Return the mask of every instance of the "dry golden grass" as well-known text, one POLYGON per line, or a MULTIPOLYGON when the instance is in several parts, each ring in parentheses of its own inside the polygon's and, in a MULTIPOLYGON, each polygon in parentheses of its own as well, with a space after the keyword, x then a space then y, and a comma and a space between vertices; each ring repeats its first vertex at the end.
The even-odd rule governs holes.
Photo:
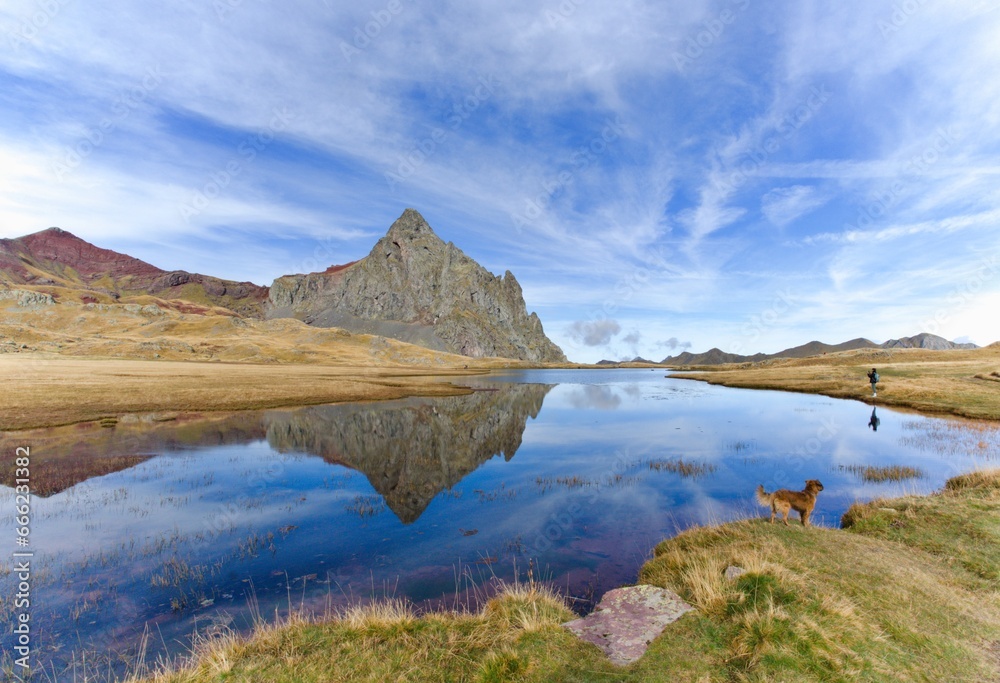
POLYGON ((425 681, 454 680, 496 681, 521 680, 528 670, 529 657, 522 642, 524 637, 555 638, 564 648, 578 652, 587 648, 557 626, 575 616, 550 589, 532 583, 501 586, 498 594, 478 613, 433 613, 418 617, 410 604, 397 599, 350 608, 319 623, 296 615, 282 625, 269 625, 260 621, 251 637, 244 637, 231 633, 198 642, 189 663, 182 667, 160 666, 146 677, 138 676, 128 679, 134 683, 199 683, 216 680, 317 682, 322 681, 390 680, 425 681))
POLYGON ((335 328, 315 328, 293 319, 258 320, 238 317, 218 308, 202 308, 203 314, 179 312, 175 307, 186 302, 167 302, 151 297, 140 297, 128 304, 84 305, 69 303, 29 308, 8 305, 0 309, 0 353, 37 352, 69 357, 163 360, 208 360, 228 362, 317 364, 356 366, 397 366, 462 367, 469 364, 491 367, 519 364, 501 359, 471 359, 372 335, 354 334, 335 328))
MULTIPOLYGON (((539 367, 531 362, 501 358, 473 358, 437 351, 378 336, 351 333, 337 328, 315 328, 293 319, 258 320, 238 317, 218 307, 199 307, 200 313, 190 313, 187 302, 162 300, 149 296, 124 298, 120 304, 104 300, 91 304, 76 303, 66 292, 58 292, 62 304, 22 308, 6 300, 0 308, 0 379, 7 389, 0 398, 0 430, 52 426, 124 414, 158 411, 218 411, 305 405, 332 402, 392 399, 416 394, 435 396, 465 393, 419 375, 450 375, 480 372, 491 369, 539 367)), ((575 367, 567 363, 552 367, 575 367)))
POLYGON ((1000 368, 1000 345, 992 345, 981 349, 968 350, 932 351, 916 349, 880 350, 865 349, 800 359, 789 359, 761 363, 697 367, 697 373, 685 373, 683 377, 731 387, 784 390, 821 394, 839 398, 872 399, 866 373, 873 367, 877 367, 881 377, 876 400, 878 404, 904 407, 931 413, 944 413, 973 418, 1000 420, 1000 392, 995 381, 988 378, 1000 368))
POLYGON ((428 377, 467 374, 494 368, 529 367, 529 362, 496 358, 473 359, 371 335, 353 334, 334 328, 314 328, 294 319, 257 320, 241 318, 212 309, 202 314, 181 313, 154 297, 141 297, 127 304, 84 305, 68 303, 30 308, 7 307, 0 311, 0 377, 5 389, 0 399, 0 431, 52 426, 135 413, 163 411, 226 411, 339 402, 393 399, 413 395, 453 395, 466 392, 428 377))
MULTIPOLYGON (((76 423, 126 414, 168 411, 230 411, 352 401, 386 400, 415 395, 438 396, 465 394, 468 390, 434 379, 426 369, 318 366, 314 365, 265 365, 162 361, 75 359, 11 354, 0 356, 0 380, 5 388, 0 397, 0 431, 76 423)), ((442 368, 433 370, 435 376, 468 374, 468 371, 442 368)))

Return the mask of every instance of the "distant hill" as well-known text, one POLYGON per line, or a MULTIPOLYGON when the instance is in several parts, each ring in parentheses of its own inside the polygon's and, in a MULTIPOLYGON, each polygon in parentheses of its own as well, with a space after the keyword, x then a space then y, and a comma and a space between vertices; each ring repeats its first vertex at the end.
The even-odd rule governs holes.
POLYGON ((754 362, 768 358, 765 354, 758 353, 752 356, 747 356, 723 352, 717 348, 713 348, 706 352, 696 354, 686 351, 676 356, 669 356, 660 362, 666 365, 710 365, 745 362, 754 362))
POLYGON ((638 364, 649 364, 656 365, 660 362, 646 359, 640 356, 637 356, 631 359, 625 359, 618 361, 604 359, 595 363, 595 365, 605 366, 629 364, 635 363, 638 364))
POLYGON ((801 358, 829 353, 833 353, 858 349, 878 347, 874 342, 864 338, 857 338, 838 344, 830 345, 818 341, 814 341, 795 347, 785 350, 774 355, 774 357, 782 357, 801 358))
POLYGON ((759 353, 749 356, 726 353, 717 348, 713 348, 706 352, 697 354, 686 352, 666 358, 660 363, 671 366, 694 365, 714 365, 734 363, 757 362, 782 358, 800 358, 865 348, 882 349, 907 348, 918 348, 934 350, 961 349, 974 349, 979 347, 974 344, 952 342, 928 333, 922 333, 914 336, 895 339, 879 344, 864 338, 858 338, 832 345, 817 341, 813 341, 772 354, 759 353))
POLYGON ((249 282, 236 282, 184 271, 166 271, 134 257, 98 247, 62 229, 51 228, 15 239, 0 239, 0 286, 16 287, 26 285, 59 298, 68 295, 83 302, 116 301, 123 297, 149 295, 168 300, 183 300, 189 303, 223 307, 241 316, 261 318, 269 289, 249 282))
POLYGON ((957 343, 949 341, 939 336, 927 333, 922 333, 914 336, 891 340, 881 344, 881 347, 886 349, 897 348, 919 348, 933 350, 962 349, 974 349, 979 347, 975 344, 971 343, 957 343))

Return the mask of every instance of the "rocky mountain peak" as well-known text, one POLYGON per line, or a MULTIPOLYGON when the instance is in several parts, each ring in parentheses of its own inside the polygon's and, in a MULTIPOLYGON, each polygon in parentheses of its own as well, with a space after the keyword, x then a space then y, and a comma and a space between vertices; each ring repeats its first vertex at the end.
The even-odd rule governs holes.
POLYGON ((520 285, 508 270, 502 278, 493 275, 453 244, 443 242, 417 211, 407 208, 365 258, 349 266, 317 273, 281 277, 272 284, 267 317, 296 317, 316 326, 339 327, 355 332, 377 334, 435 349, 474 357, 493 356, 539 361, 565 361, 562 351, 546 337, 538 317, 527 312, 520 285))
POLYGON ((447 244, 437 236, 421 215, 413 209, 406 209, 402 216, 394 222, 386 234, 376 244, 368 257, 373 259, 384 258, 389 263, 401 263, 411 267, 416 262, 432 258, 441 258, 451 245, 447 244))
POLYGON ((399 218, 391 225, 386 237, 390 237, 406 239, 413 239, 419 236, 428 235, 435 237, 440 243, 444 244, 436 235, 430 226, 418 211, 408 207, 399 218))

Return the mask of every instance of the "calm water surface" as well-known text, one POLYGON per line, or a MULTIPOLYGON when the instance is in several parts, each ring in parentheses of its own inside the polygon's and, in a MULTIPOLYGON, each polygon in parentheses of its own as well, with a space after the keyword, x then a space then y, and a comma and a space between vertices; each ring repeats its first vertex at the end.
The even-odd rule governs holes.
MULTIPOLYGON (((752 500, 755 486, 801 488, 808 477, 823 480, 813 523, 835 527, 853 500, 938 489, 949 476, 996 462, 1000 435, 997 428, 897 412, 864 403, 791 393, 737 390, 664 377, 663 370, 526 371, 462 380, 478 390, 469 396, 242 413, 223 417, 127 418, 112 426, 87 425, 2 435, 4 453, 26 444, 32 451, 33 646, 48 669, 65 672, 87 652, 88 664, 123 672, 146 633, 147 658, 186 651, 193 633, 247 627, 256 608, 267 619, 293 608, 319 612, 375 596, 404 596, 426 607, 473 606, 489 593, 491 581, 529 573, 548 580, 584 613, 608 589, 633 581, 655 543, 687 526, 767 513, 752 500), (866 483, 859 468, 892 464, 916 467, 921 476, 899 483, 866 483)), ((0 583, 4 651, 11 652, 10 617, 16 578, 5 565, 0 583)), ((13 516, 4 512, 0 531, 13 552, 13 516)), ((0 486, 0 506, 13 511, 13 490, 0 486)))

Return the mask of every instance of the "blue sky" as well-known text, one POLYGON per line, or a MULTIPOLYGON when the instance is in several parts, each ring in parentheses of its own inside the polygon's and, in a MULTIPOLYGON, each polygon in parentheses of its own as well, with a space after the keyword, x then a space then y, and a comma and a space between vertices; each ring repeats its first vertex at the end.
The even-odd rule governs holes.
POLYGON ((281 274, 323 269, 364 256, 406 206, 418 209, 437 232, 495 273, 513 270, 550 337, 574 360, 670 355, 682 351, 772 352, 815 339, 832 343, 863 335, 876 341, 927 331, 984 345, 1000 339, 1000 77, 1000 10, 988 1, 811 2, 586 0, 480 2, 222 0, 166 3, 9 0, 0 10, 0 236, 13 237, 54 226, 158 265, 267 284, 281 274))

